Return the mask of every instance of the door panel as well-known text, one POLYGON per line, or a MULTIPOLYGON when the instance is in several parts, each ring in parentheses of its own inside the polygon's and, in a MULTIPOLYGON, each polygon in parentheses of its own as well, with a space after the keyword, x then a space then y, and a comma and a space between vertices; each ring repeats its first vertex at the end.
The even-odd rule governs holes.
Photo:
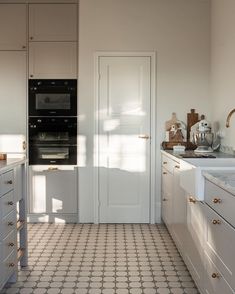
POLYGON ((100 222, 149 222, 150 172, 150 140, 143 138, 139 138, 140 135, 150 134, 150 57, 100 57, 99 62, 99 72, 100 76, 99 85, 99 180, 100 222))

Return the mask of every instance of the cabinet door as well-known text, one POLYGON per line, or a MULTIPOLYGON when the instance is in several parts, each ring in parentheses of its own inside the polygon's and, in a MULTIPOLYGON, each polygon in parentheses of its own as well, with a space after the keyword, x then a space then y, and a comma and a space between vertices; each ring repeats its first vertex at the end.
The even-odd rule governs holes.
POLYGON ((29 37, 30 41, 77 41, 77 4, 29 4, 29 37))
POLYGON ((0 50, 26 50, 26 4, 0 4, 0 50))
POLYGON ((179 165, 176 165, 174 169, 173 180, 173 191, 172 204, 173 208, 172 217, 173 218, 172 223, 172 231, 174 240, 177 244, 180 250, 182 251, 185 245, 186 239, 185 241, 187 226, 187 200, 185 191, 180 187, 180 172, 179 165))
POLYGON ((77 57, 76 59, 77 51, 76 42, 36 42, 34 43, 30 43, 29 48, 29 72, 30 78, 39 79, 44 78, 73 79, 71 78, 77 79, 77 57))
POLYGON ((188 267, 193 278, 197 285, 201 290, 203 289, 204 277, 205 273, 204 266, 204 230, 205 226, 203 204, 197 201, 195 202, 193 198, 188 197, 187 214, 187 237, 185 246, 186 260, 188 267))
POLYGON ((56 171, 38 171, 32 172, 32 184, 30 196, 30 213, 43 213, 52 214, 77 213, 77 204, 76 171, 72 170, 60 170, 56 171))
POLYGON ((172 218, 172 190, 173 176, 169 171, 164 168, 162 168, 162 218, 169 230, 171 230, 172 218))
POLYGON ((0 133, 3 134, 13 135, 17 135, 21 134, 26 135, 26 52, 20 51, 0 51, 0 97, 1 101, 0 112, 0 133))

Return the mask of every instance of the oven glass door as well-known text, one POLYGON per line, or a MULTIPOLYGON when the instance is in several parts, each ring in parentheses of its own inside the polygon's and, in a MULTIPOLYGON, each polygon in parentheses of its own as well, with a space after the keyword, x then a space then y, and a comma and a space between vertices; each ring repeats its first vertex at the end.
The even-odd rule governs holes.
POLYGON ((34 145, 35 146, 30 146, 29 159, 29 163, 30 165, 35 164, 60 164, 70 165, 71 164, 76 165, 76 159, 77 149, 76 151, 77 146, 54 146, 48 145, 44 146, 34 145))
POLYGON ((29 116, 77 116, 77 80, 29 80, 29 116))

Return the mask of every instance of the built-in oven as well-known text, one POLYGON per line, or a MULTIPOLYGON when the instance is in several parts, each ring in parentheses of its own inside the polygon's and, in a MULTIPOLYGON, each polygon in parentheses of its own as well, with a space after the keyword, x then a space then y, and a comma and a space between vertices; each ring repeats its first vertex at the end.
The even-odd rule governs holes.
POLYGON ((77 80, 73 79, 66 80, 58 79, 29 79, 29 104, 29 116, 77 116, 77 80))
POLYGON ((77 165, 77 117, 29 117, 29 165, 46 165, 50 164, 63 165, 77 165))

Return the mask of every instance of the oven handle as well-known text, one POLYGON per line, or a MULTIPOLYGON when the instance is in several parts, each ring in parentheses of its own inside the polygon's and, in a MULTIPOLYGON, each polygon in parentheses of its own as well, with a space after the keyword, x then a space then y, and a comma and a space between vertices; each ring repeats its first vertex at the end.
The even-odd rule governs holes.
POLYGON ((62 170, 56 167, 50 167, 47 169, 43 170, 43 172, 47 172, 45 171, 49 172, 58 171, 62 170))

